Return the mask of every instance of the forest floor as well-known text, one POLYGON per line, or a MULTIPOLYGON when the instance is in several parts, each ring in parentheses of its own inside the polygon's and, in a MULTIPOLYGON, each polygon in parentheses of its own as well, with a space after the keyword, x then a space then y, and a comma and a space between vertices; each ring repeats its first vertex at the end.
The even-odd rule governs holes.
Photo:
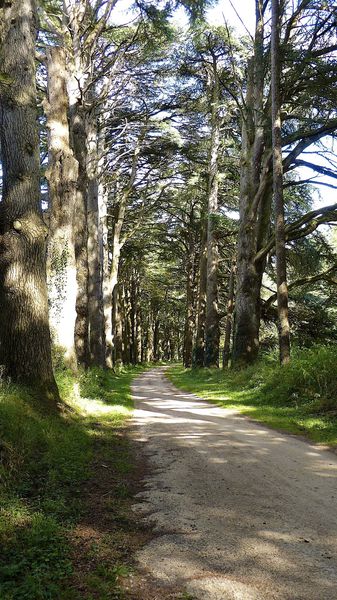
POLYGON ((134 425, 129 421, 114 430, 112 436, 99 418, 96 423, 96 439, 93 451, 93 459, 90 478, 83 487, 83 499, 84 509, 76 526, 70 530, 69 540, 72 550, 73 574, 69 582, 75 593, 74 598, 80 597, 90 600, 189 600, 190 596, 182 592, 179 584, 164 585, 146 569, 141 568, 136 560, 137 552, 155 538, 156 534, 149 524, 139 520, 138 516, 133 509, 134 499, 144 488, 144 483, 149 475, 148 466, 143 447, 145 440, 140 439, 134 425))
POLYGON ((161 368, 145 372, 133 382, 133 395, 136 405, 135 420, 137 427, 136 441, 147 465, 143 487, 137 495, 134 509, 140 529, 152 528, 154 535, 143 541, 136 554, 139 566, 157 581, 161 591, 157 599, 165 598, 166 586, 174 585, 183 590, 181 597, 205 600, 324 600, 336 598, 337 580, 337 526, 336 522, 337 494, 336 490, 337 458, 334 454, 295 437, 276 432, 246 418, 233 409, 225 409, 200 399, 189 393, 180 391, 169 383, 161 368))
MULTIPOLYGON (((73 409, 59 415, 47 414, 38 398, 27 389, 4 381, 0 387, 0 600, 158 600, 205 600, 334 599, 336 586, 336 456, 306 442, 271 431, 239 415, 231 405, 230 410, 210 404, 172 386, 160 367, 144 373, 145 366, 128 367, 117 373, 93 369, 75 376, 60 367, 56 375, 62 396, 73 409), (133 408, 131 384, 137 409, 132 420, 133 408)), ((298 433, 306 423, 310 432, 331 444, 336 438, 336 425, 332 410, 335 395, 333 353, 315 351, 315 366, 319 365, 319 389, 311 374, 312 359, 308 360, 299 381, 299 366, 295 364, 293 371, 273 382, 264 368, 231 375, 208 370, 188 371, 176 364, 169 371, 179 387, 189 386, 221 405, 230 401, 246 411, 248 397, 253 403, 253 415, 279 428, 294 422, 298 433), (280 396, 279 380, 284 385, 283 398, 290 397, 290 406, 275 406, 269 402, 280 396), (271 395, 261 405, 261 381, 266 382, 271 395), (296 391, 296 407, 290 394, 289 389, 296 391), (323 409, 314 419, 309 415, 323 409)))
POLYGON ((118 374, 95 368, 75 375, 60 366, 57 371, 57 379, 61 395, 71 409, 59 414, 48 414, 40 398, 27 388, 3 381, 0 385, 0 600, 185 600, 186 596, 174 585, 164 590, 155 578, 138 568, 135 559, 136 552, 155 537, 152 528, 140 521, 132 508, 134 497, 143 487, 147 474, 147 467, 141 447, 144 443, 133 437, 131 382, 146 366, 124 367, 118 374))

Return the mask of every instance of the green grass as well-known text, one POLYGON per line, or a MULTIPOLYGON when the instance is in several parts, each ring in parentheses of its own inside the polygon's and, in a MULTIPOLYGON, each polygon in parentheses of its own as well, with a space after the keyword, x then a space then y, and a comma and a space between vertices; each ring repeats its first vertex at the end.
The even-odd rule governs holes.
MULTIPOLYGON (((75 378, 69 371, 61 370, 56 374, 62 398, 74 409, 61 416, 44 413, 36 399, 24 388, 3 382, 0 389, 0 600, 73 600, 85 597, 117 598, 119 593, 117 587, 119 565, 104 566, 96 573, 91 596, 78 593, 71 583, 74 572, 73 555, 69 540, 84 510, 85 487, 91 478, 93 461, 99 444, 99 460, 110 461, 108 465, 119 473, 126 472, 130 467, 130 458, 125 451, 114 453, 117 428, 124 424, 131 413, 132 405, 129 384, 142 367, 123 370, 117 375, 94 369, 75 378), (99 594, 100 587, 111 591, 99 594)), ((122 487, 116 493, 122 495, 126 492, 122 487)))
POLYGON ((316 442, 333 446, 337 446, 337 346, 329 347, 316 346, 310 349, 299 351, 294 350, 292 360, 288 366, 280 367, 275 356, 266 356, 256 364, 240 371, 231 370, 185 369, 180 366, 173 366, 168 373, 168 377, 178 387, 225 407, 234 408, 244 414, 273 428, 296 434, 301 434, 316 442))

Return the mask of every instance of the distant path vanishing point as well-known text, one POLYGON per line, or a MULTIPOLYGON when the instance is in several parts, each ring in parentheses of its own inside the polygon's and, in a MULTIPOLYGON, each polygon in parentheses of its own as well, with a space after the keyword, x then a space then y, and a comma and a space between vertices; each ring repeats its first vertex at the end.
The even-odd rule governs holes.
POLYGON ((163 369, 157 368, 143 374, 134 381, 133 394, 136 404, 135 419, 137 426, 137 437, 143 441, 150 472, 137 499, 139 503, 134 507, 140 518, 154 526, 156 536, 136 555, 140 564, 161 582, 179 585, 195 598, 202 600, 337 600, 337 457, 331 452, 321 450, 302 440, 270 430, 243 417, 228 409, 223 409, 173 387, 164 376, 163 369))

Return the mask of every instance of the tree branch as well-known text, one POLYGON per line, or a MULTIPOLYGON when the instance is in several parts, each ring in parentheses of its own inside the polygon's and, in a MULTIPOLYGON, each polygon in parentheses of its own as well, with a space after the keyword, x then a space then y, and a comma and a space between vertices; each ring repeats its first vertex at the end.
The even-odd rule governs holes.
POLYGON ((337 172, 333 170, 323 166, 317 165, 308 161, 306 161, 302 159, 296 159, 294 162, 294 168, 298 166, 302 166, 310 168, 315 171, 323 175, 331 177, 335 179, 337 179, 337 172))
POLYGON ((306 131, 308 132, 299 131, 295 134, 288 136, 283 139, 282 143, 283 147, 291 144, 299 140, 301 140, 293 149, 283 161, 283 166, 284 172, 288 171, 291 165, 302 152, 306 148, 313 143, 318 141, 322 137, 328 133, 334 132, 337 128, 337 119, 333 119, 321 127, 313 131, 306 131))
MULTIPOLYGON (((285 228, 286 237, 286 241, 290 241, 303 237, 316 230, 319 225, 331 221, 337 221, 337 203, 308 212, 295 222, 287 224, 285 228)), ((255 257, 255 263, 265 258, 270 253, 274 252, 275 238, 276 237, 272 236, 266 246, 258 251, 255 257)))
MULTIPOLYGON (((333 282, 336 280, 327 277, 330 273, 337 271, 337 264, 334 264, 333 266, 326 270, 313 276, 309 276, 297 279, 288 285, 288 291, 301 286, 321 280, 328 279, 333 282)), ((267 310, 277 299, 277 292, 274 292, 264 303, 264 308, 267 310)))

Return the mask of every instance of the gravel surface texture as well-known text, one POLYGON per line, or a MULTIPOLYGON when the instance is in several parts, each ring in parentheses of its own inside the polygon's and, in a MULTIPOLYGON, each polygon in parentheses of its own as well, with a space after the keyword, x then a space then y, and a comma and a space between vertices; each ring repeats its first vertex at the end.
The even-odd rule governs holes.
POLYGON ((133 392, 136 408, 137 439, 142 443, 149 470, 143 492, 139 493, 134 509, 142 520, 154 528, 154 538, 136 555, 141 567, 159 580, 164 588, 167 584, 178 585, 197 600, 337 600, 337 456, 331 452, 320 449, 302 440, 270 430, 243 417, 231 410, 219 408, 191 394, 177 390, 165 378, 164 369, 157 368, 143 374, 134 381, 133 392))

